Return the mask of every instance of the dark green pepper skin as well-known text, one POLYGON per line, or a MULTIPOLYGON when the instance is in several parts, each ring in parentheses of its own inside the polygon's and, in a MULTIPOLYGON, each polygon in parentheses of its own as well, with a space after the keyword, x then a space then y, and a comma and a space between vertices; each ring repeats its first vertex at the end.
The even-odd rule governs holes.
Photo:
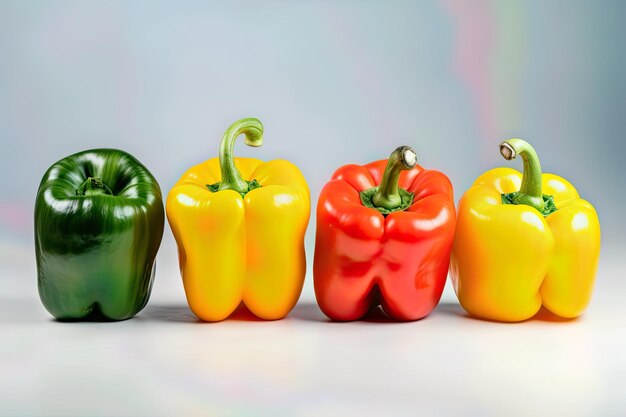
POLYGON ((164 210, 160 187, 150 172, 134 157, 120 150, 108 149, 97 149, 82 152, 69 156, 53 164, 44 175, 37 194, 35 206, 35 240, 39 295, 43 304, 50 314, 60 320, 89 320, 93 319, 122 320, 132 317, 144 307, 149 299, 155 271, 155 258, 162 239, 164 224, 164 210))

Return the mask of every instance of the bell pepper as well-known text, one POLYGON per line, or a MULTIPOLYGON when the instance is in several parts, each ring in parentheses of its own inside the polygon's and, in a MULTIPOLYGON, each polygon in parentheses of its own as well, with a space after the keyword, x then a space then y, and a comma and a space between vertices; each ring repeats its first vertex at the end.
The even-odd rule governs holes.
POLYGON ((322 311, 332 320, 347 321, 360 319, 372 309, 380 305, 386 314, 393 319, 404 321, 417 320, 429 314, 438 304, 446 280, 455 226, 455 211, 452 186, 448 178, 438 171, 426 170, 416 164, 416 152, 406 145, 396 149, 387 160, 380 160, 363 166, 345 165, 337 170, 321 192, 317 208, 317 227, 314 266, 314 285, 317 301, 322 311))
POLYGON ((303 286, 305 271, 304 237, 310 213, 310 199, 307 183, 297 166, 285 160, 263 161, 251 158, 234 158, 234 146, 237 136, 245 135, 245 143, 250 146, 261 146, 263 139, 263 126, 257 119, 249 118, 235 122, 224 134, 220 148, 219 158, 210 159, 189 169, 174 186, 168 196, 166 206, 167 217, 178 245, 180 268, 188 304, 195 315, 204 321, 217 321, 225 319, 242 303, 257 317, 270 320, 279 319, 287 315, 297 302, 303 286))
POLYGON ((164 209, 159 185, 148 169, 132 156, 120 150, 98 149, 82 152, 69 156, 53 164, 43 176, 36 198, 34 218, 36 258, 38 274, 38 289, 42 303, 52 316, 62 320, 99 319, 122 320, 134 316, 145 306, 149 298, 155 271, 155 259, 162 237, 164 225, 164 209))
POLYGON ((580 198, 575 188, 566 180, 556 175, 542 173, 538 157, 531 145, 521 139, 508 139, 500 145, 501 155, 508 160, 521 156, 523 163, 523 174, 511 168, 492 169, 479 177, 461 199, 458 212, 457 230, 451 260, 451 276, 455 291, 464 309, 474 316, 495 321, 512 322, 525 320, 534 316, 542 306, 556 315, 565 318, 575 318, 584 311, 591 297, 600 249, 600 225, 594 206, 580 198))

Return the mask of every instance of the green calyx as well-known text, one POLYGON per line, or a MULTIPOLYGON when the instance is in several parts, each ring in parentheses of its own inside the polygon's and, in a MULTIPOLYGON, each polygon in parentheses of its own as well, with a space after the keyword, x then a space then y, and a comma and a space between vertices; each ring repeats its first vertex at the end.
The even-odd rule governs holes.
MULTIPOLYGON (((248 192, 258 188, 261 188, 261 186, 257 180, 253 179, 252 181, 248 181, 244 180, 245 181, 247 185, 247 189, 244 191, 238 191, 241 196, 244 197, 248 192)), ((216 192, 220 190, 221 181, 216 183, 212 184, 207 184, 206 187, 212 192, 216 192)))
POLYGON ((263 142, 263 126, 259 120, 254 118, 246 118, 233 123, 226 131, 221 141, 219 157, 221 176, 221 181, 213 184, 207 184, 206 188, 212 192, 216 192, 224 190, 232 190, 238 192, 242 197, 251 190, 262 187, 255 178, 250 181, 244 180, 235 165, 234 158, 234 147, 236 139, 241 135, 245 135, 245 142, 247 146, 257 147, 261 146, 263 142))
POLYGON ((389 209, 381 206, 376 206, 372 200, 374 195, 378 192, 379 188, 377 185, 377 187, 373 187, 363 191, 360 194, 360 198, 363 205, 367 207, 376 209, 385 216, 393 212, 398 211, 404 211, 412 205, 414 198, 414 194, 402 188, 399 188, 398 191, 401 201, 400 205, 394 208, 389 209))
POLYGON ((557 210, 553 197, 542 193, 542 172, 538 156, 532 146, 526 141, 519 139, 508 139, 500 144, 500 151, 503 157, 507 160, 515 159, 517 155, 520 155, 523 161, 523 176, 520 191, 501 195, 503 204, 513 204, 517 205, 522 204, 530 206, 534 208, 541 213, 544 217, 549 215, 557 210))
MULTIPOLYGON (((542 194, 543 203, 543 207, 540 213, 545 217, 557 211, 558 210, 555 204, 553 196, 542 194)), ((519 192, 512 192, 514 193, 501 194, 501 199, 503 204, 515 204, 516 197, 518 196, 519 192)))
POLYGON ((409 170, 415 167, 417 158, 414 150, 408 146, 401 146, 394 150, 389 158, 379 186, 365 190, 360 193, 360 198, 363 204, 367 207, 376 209, 385 216, 392 212, 406 210, 413 203, 414 194, 397 186, 400 172, 404 170, 409 170))
POLYGON ((76 195, 79 196, 105 195, 113 195, 113 193, 107 185, 103 183, 102 178, 98 177, 88 177, 86 181, 85 180, 77 190, 76 188, 76 195))

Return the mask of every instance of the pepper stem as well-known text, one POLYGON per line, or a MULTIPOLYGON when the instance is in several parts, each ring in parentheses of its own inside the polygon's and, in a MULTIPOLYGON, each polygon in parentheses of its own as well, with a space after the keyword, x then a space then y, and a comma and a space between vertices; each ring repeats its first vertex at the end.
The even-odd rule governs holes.
POLYGON ((76 191, 76 195, 81 196, 99 195, 105 194, 112 195, 113 193, 107 185, 103 183, 102 178, 98 177, 88 177, 81 185, 76 191))
POLYGON ((388 160, 381 182, 377 191, 373 196, 371 200, 375 207, 382 207, 389 210, 393 210, 399 207, 402 203, 401 197, 398 188, 398 180, 401 171, 411 169, 416 166, 417 157, 415 152, 410 146, 400 146, 392 152, 388 160))
POLYGON ((500 151, 503 157, 507 160, 515 159, 519 153, 523 161, 523 174, 521 186, 519 191, 513 198, 513 204, 523 204, 531 206, 541 212, 544 212, 544 200, 542 192, 542 172, 538 156, 532 146, 527 142, 521 139, 514 138, 506 140, 500 144, 500 151))
POLYGON ((263 127, 260 121, 255 118, 246 118, 233 123, 227 130, 222 139, 220 147, 219 159, 221 172, 221 180, 218 187, 215 191, 226 190, 228 189, 236 191, 243 195, 249 191, 249 183, 243 179, 234 162, 234 149, 235 141, 241 134, 245 134, 245 142, 247 146, 257 147, 261 146, 263 142, 263 127))

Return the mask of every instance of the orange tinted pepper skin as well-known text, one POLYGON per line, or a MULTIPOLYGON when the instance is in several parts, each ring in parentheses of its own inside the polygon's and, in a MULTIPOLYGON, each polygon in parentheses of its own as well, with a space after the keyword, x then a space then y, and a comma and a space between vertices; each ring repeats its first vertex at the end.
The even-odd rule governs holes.
POLYGON ((360 199, 360 192, 380 184, 388 160, 381 160, 363 166, 347 165, 338 169, 321 192, 317 207, 317 228, 314 267, 314 284, 317 301, 322 311, 332 320, 349 321, 360 319, 371 309, 380 305, 389 317, 403 321, 419 320, 429 314, 438 304, 446 280, 455 227, 455 211, 452 186, 448 178, 438 171, 425 170, 418 165, 400 174, 398 186, 416 194, 412 204, 406 211, 395 211, 385 217, 378 210, 364 206, 360 199))

